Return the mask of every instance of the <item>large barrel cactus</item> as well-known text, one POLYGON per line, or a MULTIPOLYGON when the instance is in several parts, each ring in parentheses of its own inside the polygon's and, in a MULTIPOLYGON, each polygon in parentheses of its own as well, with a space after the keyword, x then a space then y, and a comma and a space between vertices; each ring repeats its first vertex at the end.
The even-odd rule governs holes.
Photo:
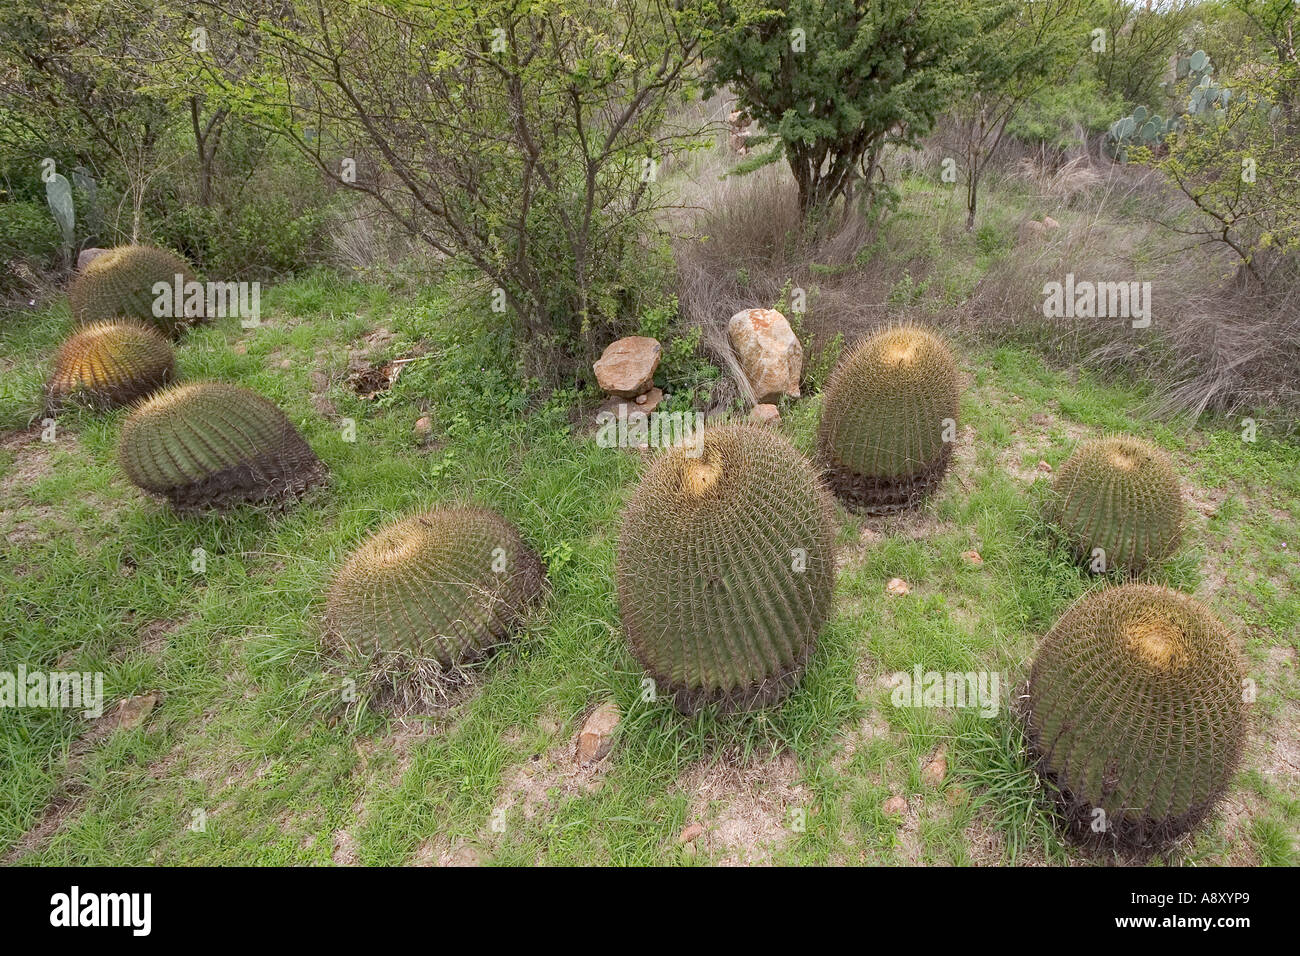
POLYGON ((544 578, 540 561, 509 522, 493 511, 471 506, 448 506, 412 516, 381 528, 354 551, 336 575, 328 595, 326 617, 328 630, 335 641, 367 662, 373 676, 391 685, 401 698, 428 701, 437 691, 443 678, 498 645, 541 592, 544 578))
POLYGON ((1135 572, 1174 553, 1182 536, 1183 506, 1178 480, 1166 455, 1157 447, 1134 437, 1118 436, 1084 442, 1056 472, 1050 503, 1051 515, 1081 556, 1093 562, 1098 571, 1117 568, 1135 572))
POLYGON ((62 343, 55 356, 54 367, 46 388, 48 409, 54 410, 69 404, 84 404, 96 409, 105 409, 129 404, 165 385, 174 376, 175 358, 171 344, 151 327, 131 320, 93 323, 75 332, 62 343))
POLYGON ((1095 592, 1074 605, 1043 639, 1033 666, 1028 690, 1027 713, 1031 745, 1043 771, 1058 787, 1071 834, 1089 843, 1108 841, 1130 848, 1152 849, 1198 825, 1223 795, 1238 763, 1246 730, 1246 707, 1243 694, 1244 665, 1231 634, 1204 606, 1185 594, 1156 586, 1129 584, 1095 592))
POLYGON ((151 323, 165 334, 173 337, 187 326, 202 318, 202 309, 197 314, 185 315, 185 297, 181 296, 181 309, 177 312, 174 291, 178 275, 182 284, 195 280, 190 267, 182 258, 168 251, 142 245, 128 245, 111 249, 95 257, 73 280, 69 288, 69 303, 74 318, 79 324, 128 317, 151 323), (156 314, 155 303, 160 301, 160 294, 154 292, 155 283, 165 282, 171 291, 162 296, 166 306, 159 309, 164 315, 156 314))
POLYGON ((860 343, 838 366, 826 387, 817 440, 818 458, 833 491, 852 509, 868 513, 884 513, 916 505, 944 476, 955 444, 961 377, 947 343, 935 333, 915 325, 884 329, 860 343))
POLYGON ((169 499, 180 511, 220 508, 243 502, 277 502, 293 498, 325 478, 326 469, 286 416, 272 403, 248 389, 228 384, 206 382, 171 386, 140 403, 122 425, 118 459, 129 479, 144 490, 169 499))
POLYGON ((779 434, 756 425, 722 425, 705 429, 702 448, 672 447, 656 461, 634 493, 620 527, 616 577, 619 608, 633 652, 655 682, 658 692, 672 694, 676 706, 687 714, 710 702, 728 709, 747 709, 775 703, 794 686, 831 608, 834 573, 834 529, 830 499, 810 463, 779 434))

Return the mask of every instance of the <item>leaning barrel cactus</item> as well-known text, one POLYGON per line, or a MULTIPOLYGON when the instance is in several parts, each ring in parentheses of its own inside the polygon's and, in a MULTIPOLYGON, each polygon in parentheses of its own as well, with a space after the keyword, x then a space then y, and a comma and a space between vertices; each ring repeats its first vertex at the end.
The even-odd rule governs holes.
POLYGON ((1155 586, 1130 584, 1094 592, 1072 607, 1043 639, 1031 672, 1027 705, 1029 738, 1042 770, 1057 786, 1071 834, 1088 842, 1111 840, 1128 847, 1152 849, 1199 824, 1223 795, 1238 764, 1246 729, 1243 661, 1230 633, 1205 607, 1186 594, 1155 586))
POLYGON ((118 456, 128 478, 144 490, 167 498, 180 510, 219 508, 242 502, 273 502, 294 498, 326 477, 324 466, 284 414, 275 405, 248 389, 228 384, 207 382, 171 386, 143 401, 123 423, 118 456))
POLYGON ((186 297, 184 284, 194 280, 188 263, 169 251, 146 246, 130 245, 111 249, 95 257, 72 282, 69 288, 69 303, 74 319, 82 323, 125 317, 134 318, 153 324, 166 334, 174 337, 188 325, 203 318, 205 303, 186 297), (157 283, 166 283, 168 292, 154 292, 157 283), (179 309, 175 290, 179 281, 181 289, 179 309))
POLYGON ((935 333, 913 325, 884 330, 863 341, 838 366, 826 388, 817 441, 819 463, 825 468, 832 490, 852 508, 870 513, 886 512, 914 505, 940 481, 949 464, 955 441, 961 379, 947 343, 935 333))
POLYGON ((675 706, 688 713, 707 703, 720 703, 725 710, 769 705, 784 696, 797 680, 830 611, 834 573, 834 529, 830 500, 810 464, 779 434, 757 425, 727 425, 706 428, 701 448, 672 447, 654 463, 631 499, 620 528, 616 577, 619 608, 633 652, 662 692, 673 694, 675 706))
POLYGON ((151 327, 131 320, 93 323, 76 331, 60 346, 55 358, 53 371, 46 388, 48 408, 53 411, 67 404, 84 404, 96 409, 106 409, 129 404, 163 386, 173 377, 175 361, 172 345, 151 327))
POLYGON ((1091 562, 1096 572, 1118 567, 1134 573, 1174 553, 1182 537, 1183 506, 1178 480, 1166 455, 1154 445, 1133 437, 1118 436, 1084 442, 1055 473, 1049 507, 1051 515, 1080 555, 1091 562))
POLYGON ((473 661, 502 641, 541 591, 544 579, 540 561, 509 522, 493 511, 471 506, 449 506, 418 514, 383 527, 356 549, 338 572, 329 591, 326 613, 327 629, 338 644, 359 656, 381 681, 390 681, 403 698, 427 701, 456 667, 473 661))

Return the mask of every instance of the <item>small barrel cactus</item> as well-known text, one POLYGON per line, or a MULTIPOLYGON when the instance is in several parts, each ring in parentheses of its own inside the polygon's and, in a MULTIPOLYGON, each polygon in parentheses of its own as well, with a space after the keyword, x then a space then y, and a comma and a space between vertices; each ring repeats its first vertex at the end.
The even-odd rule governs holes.
POLYGON ((852 509, 868 513, 883 513, 916 505, 944 477, 955 444, 961 377, 947 343, 936 333, 914 325, 886 329, 862 341, 837 367, 826 388, 817 439, 818 457, 833 491, 852 509))
POLYGON ((183 284, 194 280, 190 267, 184 260, 169 251, 140 245, 128 245, 111 249, 95 257, 73 280, 69 288, 69 303, 74 319, 81 324, 124 317, 139 319, 154 325, 165 334, 174 337, 189 324, 202 319, 204 309, 201 303, 194 302, 188 306, 183 284), (153 291, 157 283, 166 283, 169 291, 163 293, 153 291), (181 285, 181 296, 175 295, 178 280, 181 285))
POLYGON ((1157 586, 1129 584, 1094 592, 1073 606, 1043 639, 1032 667, 1026 706, 1030 744, 1044 774, 1055 783, 1071 834, 1088 843, 1110 840, 1127 848, 1152 849, 1200 824, 1224 793, 1240 759, 1247 721, 1243 689, 1244 665, 1231 634, 1206 608, 1188 595, 1157 586))
POLYGON ((132 320, 95 323, 77 330, 62 343, 55 356, 54 368, 46 388, 48 408, 53 411, 67 404, 82 404, 101 410, 129 404, 165 385, 174 376, 175 358, 171 344, 151 327, 132 320))
POLYGON ((1083 442, 1055 473, 1049 507, 1052 518, 1060 526, 1081 557, 1087 559, 1098 573, 1115 567, 1135 572, 1174 553, 1182 537, 1183 507, 1179 483, 1168 458, 1158 447, 1134 437, 1117 436, 1083 442))
POLYGON ((122 425, 118 457, 128 478, 142 489, 170 500, 180 511, 220 508, 243 502, 275 502, 294 498, 326 477, 326 469, 286 416, 272 403, 248 389, 229 384, 205 382, 176 385, 155 393, 136 407, 122 425))
POLYGON ((710 702, 735 710, 766 706, 782 698, 796 683, 831 608, 834 573, 834 528, 830 498, 809 462, 779 434, 754 424, 707 427, 700 447, 672 447, 655 462, 635 492, 623 518, 618 545, 616 578, 619 607, 633 653, 654 680, 659 693, 671 694, 678 709, 689 713, 710 702))
POLYGON ((445 506, 386 525, 357 547, 337 573, 327 596, 326 629, 337 644, 365 661, 373 676, 406 701, 431 702, 458 667, 478 659, 503 640, 542 591, 544 576, 540 560, 512 525, 496 512, 475 506, 445 506))

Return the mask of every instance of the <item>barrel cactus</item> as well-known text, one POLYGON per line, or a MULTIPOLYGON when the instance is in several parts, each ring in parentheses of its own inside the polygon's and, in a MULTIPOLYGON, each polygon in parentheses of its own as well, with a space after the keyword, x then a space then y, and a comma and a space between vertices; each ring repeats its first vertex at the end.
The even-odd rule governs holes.
POLYGON ((756 425, 722 425, 705 429, 702 446, 671 448, 654 463, 635 492, 623 518, 619 537, 616 577, 619 608, 632 651, 655 682, 656 690, 672 695, 677 709, 689 713, 710 702, 734 710, 765 706, 782 698, 796 683, 831 608, 834 573, 834 529, 830 499, 810 463, 778 433, 756 425))
POLYGON ((166 384, 174 376, 175 358, 171 344, 151 327, 131 320, 95 323, 80 329, 65 340, 56 353, 53 371, 46 387, 48 406, 52 411, 68 404, 83 404, 100 410, 132 403, 166 384))
POLYGON ((373 681, 405 701, 430 702, 462 665, 474 661, 503 640, 542 590, 544 578, 540 561, 511 524, 494 511, 472 506, 445 506, 389 524, 364 541, 338 570, 328 594, 326 613, 327 631, 338 645, 365 661, 373 681))
POLYGON ((243 502, 278 502, 293 498, 324 479, 327 470, 289 420, 274 404, 250 390, 230 384, 205 382, 172 386, 156 393, 137 406, 122 425, 118 459, 130 481, 147 491, 166 498, 181 511, 220 508, 243 502))
POLYGON ((932 331, 914 325, 886 329, 862 341, 835 370, 826 389, 817 438, 818 456, 833 491, 851 508, 868 513, 884 513, 915 505, 940 482, 949 464, 956 436, 961 377, 947 343, 932 331))
POLYGON ((203 309, 191 306, 186 316, 185 296, 181 297, 181 309, 176 309, 175 290, 178 275, 183 291, 184 283, 195 280, 190 268, 184 260, 169 251, 141 245, 128 245, 111 249, 95 257, 73 280, 69 288, 69 303, 74 319, 81 324, 124 317, 139 319, 154 325, 166 334, 173 337, 191 323, 202 318, 203 309), (154 291, 155 283, 165 282, 169 289, 164 298, 154 291), (156 301, 164 304, 158 309, 163 315, 154 314, 156 301))
POLYGON ((1088 559, 1097 572, 1119 567, 1133 573, 1174 553, 1182 537, 1183 507, 1179 484, 1168 457, 1156 446, 1131 436, 1116 436, 1083 442, 1055 473, 1049 508, 1053 518, 1082 557, 1088 559))
POLYGON ((1123 847, 1153 849, 1200 824, 1224 793, 1238 764, 1247 727, 1243 661, 1230 632, 1202 605, 1190 596, 1161 587, 1134 583, 1095 592, 1074 605, 1043 639, 1032 668, 1026 706, 1030 744, 1043 773, 1056 784, 1071 834, 1089 843, 1112 842, 1123 847))

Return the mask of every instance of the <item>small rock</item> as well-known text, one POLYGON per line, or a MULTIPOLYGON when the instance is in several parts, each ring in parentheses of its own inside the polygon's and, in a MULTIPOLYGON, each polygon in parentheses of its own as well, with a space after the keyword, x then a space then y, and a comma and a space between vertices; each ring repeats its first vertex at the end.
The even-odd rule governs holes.
POLYGON ((1044 223, 1034 220, 1023 222, 1019 228, 1019 241, 1023 243, 1033 240, 1040 240, 1045 239, 1048 231, 1044 223))
POLYGON ((978 567, 982 566, 984 562, 980 554, 974 550, 963 551, 961 557, 974 566, 978 567))
POLYGON ((616 704, 608 700, 595 709, 588 717, 578 736, 577 747, 577 759, 581 764, 587 765, 605 758, 612 748, 614 732, 620 722, 621 714, 616 704))
POLYGON ((728 337, 754 393, 757 403, 774 403, 781 395, 800 397, 799 384, 803 358, 802 347, 784 315, 773 309, 750 309, 735 314, 728 322, 728 337))
POLYGON ((1052 473, 1052 466, 1044 460, 1040 460, 1037 465, 1037 471, 1044 473, 1052 473))
POLYGON ((594 363, 593 368, 600 388, 608 394, 626 398, 632 398, 648 391, 653 383, 653 376, 661 358, 662 348, 658 340, 649 337, 633 336, 616 340, 606 347, 600 359, 594 363))
POLYGON ((423 438, 428 436, 431 432, 432 424, 429 416, 422 416, 415 421, 413 428, 413 433, 418 438, 423 438))
POLYGON ((679 843, 683 844, 687 844, 691 843, 704 833, 704 828, 698 824, 691 824, 684 829, 679 836, 679 843))
POLYGON ((942 748, 935 756, 923 769, 921 773, 922 782, 930 786, 939 786, 946 777, 947 768, 946 759, 942 748))
POLYGON ((894 815, 901 815, 906 813, 908 806, 907 802, 904 798, 895 795, 888 798, 882 805, 882 809, 885 814, 894 815))
POLYGON ((751 410, 750 418, 762 424, 774 424, 779 423, 781 416, 777 406, 770 403, 760 403, 751 410))
POLYGON ((910 593, 910 586, 902 578, 893 578, 886 584, 886 592, 892 595, 901 596, 910 593))
POLYGON ((652 387, 649 391, 637 396, 635 402, 637 406, 637 410, 647 414, 652 413, 663 400, 665 396, 662 390, 657 387, 652 387))
POLYGON ((154 708, 159 700, 159 695, 157 691, 126 698, 120 701, 114 713, 117 729, 131 729, 141 725, 154 708))
POLYGON ((84 271, 91 261, 110 250, 97 247, 91 247, 79 251, 76 267, 78 271, 84 271))

